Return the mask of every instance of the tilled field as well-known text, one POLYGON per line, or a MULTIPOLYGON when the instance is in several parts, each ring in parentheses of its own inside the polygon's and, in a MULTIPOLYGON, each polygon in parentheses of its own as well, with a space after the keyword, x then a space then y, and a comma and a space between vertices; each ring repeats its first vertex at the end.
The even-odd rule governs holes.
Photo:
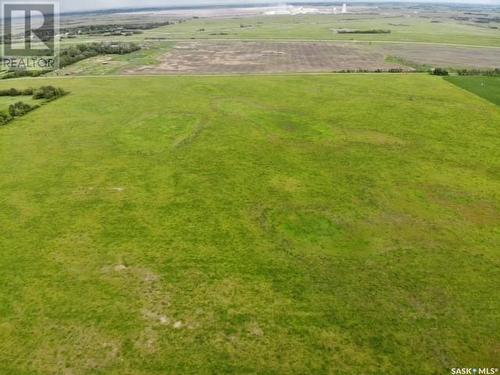
POLYGON ((476 47, 462 47, 420 44, 411 45, 407 44, 386 44, 388 45, 376 46, 377 50, 385 54, 400 57, 418 64, 424 64, 432 66, 448 67, 453 68, 474 68, 479 69, 496 68, 500 68, 500 48, 476 47))
POLYGON ((330 72, 350 70, 358 70, 371 71, 397 69, 411 70, 411 68, 404 68, 397 64, 385 63, 384 54, 361 47, 344 43, 284 42, 244 42, 240 41, 206 42, 192 41, 194 42, 181 42, 169 53, 162 57, 160 64, 153 66, 145 66, 135 69, 126 70, 128 74, 167 74, 171 73, 216 74, 247 73, 316 72, 330 72))

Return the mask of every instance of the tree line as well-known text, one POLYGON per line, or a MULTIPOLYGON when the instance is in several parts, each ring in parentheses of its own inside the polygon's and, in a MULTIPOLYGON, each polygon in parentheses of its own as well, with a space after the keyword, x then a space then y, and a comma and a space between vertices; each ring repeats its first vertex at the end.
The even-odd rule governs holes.
MULTIPOLYGON (((92 43, 75 45, 61 51, 58 57, 59 68, 62 68, 83 60, 101 55, 112 54, 125 55, 140 50, 141 46, 136 43, 115 43, 96 42, 92 43)), ((24 77, 37 77, 49 72, 42 70, 12 70, 1 76, 1 79, 6 79, 24 77)))
MULTIPOLYGON (((67 94, 67 92, 61 88, 57 88, 53 86, 43 86, 37 89, 29 88, 21 90, 13 88, 5 90, 0 90, 0 96, 9 96, 13 97, 24 96, 32 96, 33 99, 38 100, 43 100, 42 104, 59 98, 67 94)), ((22 116, 40 107, 40 104, 31 105, 20 101, 9 106, 8 111, 0 111, 0 126, 5 125, 14 119, 22 116)))
POLYGON ((75 38, 80 35, 127 35, 140 34, 145 30, 149 30, 182 22, 182 20, 177 21, 170 21, 134 24, 133 23, 115 24, 86 25, 73 27, 62 28, 61 32, 65 38, 75 38))
POLYGON ((95 42, 90 44, 80 44, 73 46, 61 51, 59 57, 59 67, 62 68, 73 64, 79 61, 100 55, 113 54, 124 55, 140 50, 141 48, 137 43, 101 43, 95 42))
MULTIPOLYGON (((499 67, 494 69, 455 69, 451 71, 461 76, 500 76, 500 71, 499 67)), ((433 75, 443 76, 447 76, 451 73, 447 69, 438 67, 431 70, 430 73, 433 75)))

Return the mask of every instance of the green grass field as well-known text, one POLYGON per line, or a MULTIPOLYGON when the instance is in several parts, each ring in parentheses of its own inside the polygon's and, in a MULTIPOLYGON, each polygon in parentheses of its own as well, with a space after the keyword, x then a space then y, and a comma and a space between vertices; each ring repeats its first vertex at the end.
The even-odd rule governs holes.
POLYGON ((452 76, 445 78, 450 82, 458 86, 490 101, 500 106, 500 77, 476 76, 452 76))
POLYGON ((437 77, 426 75, 376 75, 241 77, 127 77, 18 80, 0 83, 0 88, 37 86, 50 83, 71 93, 0 129, 0 373, 5 375, 86 374, 211 374, 233 373, 286 374, 449 374, 448 367, 498 367, 499 342, 500 198, 500 108, 437 77))

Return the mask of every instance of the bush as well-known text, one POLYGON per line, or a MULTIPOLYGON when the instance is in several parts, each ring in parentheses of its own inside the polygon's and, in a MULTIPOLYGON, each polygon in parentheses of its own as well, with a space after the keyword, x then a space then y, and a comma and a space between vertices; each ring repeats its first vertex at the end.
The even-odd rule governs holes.
POLYGON ((12 116, 10 116, 7 112, 3 111, 0 111, 0 126, 6 125, 6 124, 12 120, 12 116))
POLYGON ((11 117, 19 117, 24 115, 28 113, 37 108, 39 107, 37 106, 30 106, 30 105, 23 102, 18 102, 9 106, 9 113, 11 117))
POLYGON ((37 77, 48 72, 49 71, 44 71, 40 70, 40 71, 19 70, 18 70, 12 70, 14 71, 9 71, 3 75, 2 74, 1 79, 8 79, 24 77, 37 77))
POLYGON ((0 96, 18 96, 22 95, 22 93, 21 91, 14 88, 9 89, 1 90, 0 91, 0 96))
POLYGON ((65 95, 66 93, 63 89, 54 87, 52 86, 44 86, 33 91, 33 99, 38 99, 53 100, 60 97, 65 95))
POLYGON ((431 73, 432 75, 441 76, 447 76, 449 75, 448 71, 442 68, 434 68, 431 73))
MULTIPOLYGON (((33 95, 33 99, 42 99, 46 102, 56 99, 67 94, 63 89, 50 86, 44 86, 38 89, 29 88, 22 90, 18 90, 14 88, 6 90, 0 90, 0 96, 28 96, 33 95)), ((40 107, 38 104, 32 105, 27 104, 21 101, 9 106, 8 113, 5 111, 0 111, 0 126, 6 125, 16 117, 20 117, 40 107)))
POLYGON ((0 96, 16 96, 29 95, 33 95, 33 89, 31 88, 26 89, 22 90, 18 90, 14 88, 10 88, 12 89, 0 90, 0 96))
POLYGON ((13 96, 11 97, 20 96, 33 96, 33 99, 39 99, 52 100, 59 97, 66 95, 66 93, 63 89, 50 86, 43 86, 38 89, 34 90, 33 88, 29 88, 21 90, 14 88, 4 90, 0 90, 0 96, 13 96))

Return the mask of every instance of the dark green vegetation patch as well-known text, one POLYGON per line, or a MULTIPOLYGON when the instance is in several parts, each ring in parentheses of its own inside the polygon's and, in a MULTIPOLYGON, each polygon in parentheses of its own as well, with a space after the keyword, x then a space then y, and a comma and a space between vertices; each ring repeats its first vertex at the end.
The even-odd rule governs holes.
POLYGON ((392 30, 384 29, 376 29, 358 30, 342 29, 338 29, 337 32, 339 34, 390 34, 392 30))
POLYGON ((500 106, 500 76, 454 76, 452 77, 447 77, 446 80, 458 86, 494 103, 500 106))

